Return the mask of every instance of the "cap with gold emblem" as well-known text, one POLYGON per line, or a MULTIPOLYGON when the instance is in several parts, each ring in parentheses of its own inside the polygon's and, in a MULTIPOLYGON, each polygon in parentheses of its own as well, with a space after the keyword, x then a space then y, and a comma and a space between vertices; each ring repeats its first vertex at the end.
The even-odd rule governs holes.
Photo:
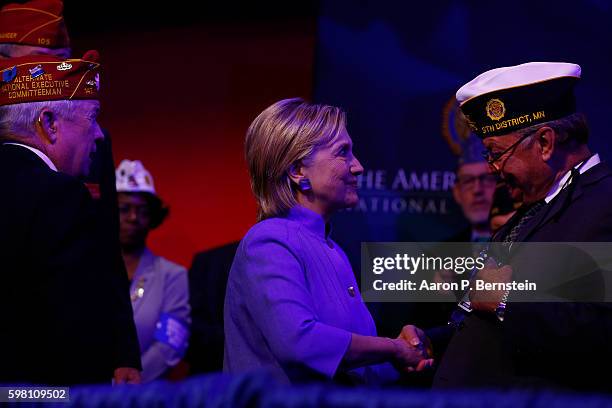
POLYGON ((581 68, 577 64, 556 62, 532 62, 515 66, 498 68, 485 72, 466 84, 457 91, 456 97, 471 129, 481 138, 506 134, 527 127, 567 116, 575 112, 575 104, 574 87, 581 75, 581 68))
POLYGON ((0 43, 7 43, 43 47, 52 49, 69 47, 69 39, 62 13, 64 3, 60 0, 32 0, 22 4, 16 3, 10 3, 0 9, 0 43))
POLYGON ((0 60, 0 106, 22 103, 57 100, 88 99, 99 99, 99 89, 100 85, 99 74, 100 65, 98 52, 93 50, 88 52, 80 59, 72 59, 64 60, 55 56, 41 55, 35 55, 3 60, 0 60))

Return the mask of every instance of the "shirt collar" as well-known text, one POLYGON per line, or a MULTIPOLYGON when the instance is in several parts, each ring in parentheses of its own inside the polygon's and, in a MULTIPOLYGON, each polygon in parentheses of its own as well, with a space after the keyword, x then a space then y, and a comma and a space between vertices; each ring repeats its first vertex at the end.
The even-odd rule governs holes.
MULTIPOLYGON (((570 179, 571 173, 571 169, 553 186, 547 195, 545 199, 545 203, 549 203, 569 184, 568 182, 570 179)), ((600 158, 598 154, 594 154, 585 162, 581 162, 574 167, 574 169, 577 169, 581 175, 588 170, 601 162, 600 158)))
POLYGON ((287 218, 301 223, 308 230, 315 235, 324 239, 328 238, 331 232, 331 228, 330 223, 326 224, 322 216, 315 212, 300 205, 296 205, 290 209, 287 218))
POLYGON ((24 144, 13 142, 7 142, 2 144, 7 145, 14 145, 23 147, 31 151, 37 155, 50 169, 56 172, 58 171, 58 170, 49 157, 39 150, 30 146, 24 144))

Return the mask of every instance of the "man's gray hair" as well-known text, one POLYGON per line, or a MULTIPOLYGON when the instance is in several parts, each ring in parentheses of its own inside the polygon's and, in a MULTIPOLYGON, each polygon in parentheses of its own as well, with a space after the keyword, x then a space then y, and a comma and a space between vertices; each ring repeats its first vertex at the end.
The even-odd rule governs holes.
POLYGON ((558 137, 557 142, 562 145, 569 143, 572 141, 580 145, 587 143, 589 135, 589 130, 586 118, 582 113, 575 113, 568 116, 555 120, 539 124, 522 129, 517 132, 520 137, 527 134, 534 133, 539 129, 543 127, 549 127, 554 130, 558 137))
POLYGON ((36 124, 39 118, 40 112, 45 108, 51 110, 59 116, 68 119, 72 119, 75 108, 75 101, 63 100, 49 101, 22 103, 10 105, 0 106, 0 141, 15 140, 13 141, 24 140, 35 135, 36 124))

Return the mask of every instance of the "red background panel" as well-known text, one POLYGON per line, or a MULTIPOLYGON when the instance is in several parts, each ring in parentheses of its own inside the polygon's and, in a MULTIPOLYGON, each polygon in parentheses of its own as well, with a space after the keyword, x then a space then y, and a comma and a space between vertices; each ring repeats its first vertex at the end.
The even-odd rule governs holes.
POLYGON ((255 221, 256 207, 251 194, 243 149, 243 139, 248 125, 261 110, 279 99, 297 96, 309 98, 312 90, 312 72, 315 38, 315 27, 313 21, 272 22, 271 21, 214 23, 145 31, 124 29, 119 32, 87 34, 73 39, 74 56, 78 56, 86 49, 95 48, 100 51, 103 64, 101 87, 103 95, 100 124, 111 133, 116 164, 122 159, 140 159, 152 174, 160 197, 170 205, 171 213, 166 222, 151 234, 148 245, 157 253, 188 267, 194 253, 240 239, 255 221))

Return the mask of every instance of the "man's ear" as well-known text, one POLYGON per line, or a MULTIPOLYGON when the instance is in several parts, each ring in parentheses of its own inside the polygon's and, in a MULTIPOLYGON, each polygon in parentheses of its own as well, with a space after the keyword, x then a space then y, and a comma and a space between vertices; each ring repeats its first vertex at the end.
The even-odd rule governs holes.
POLYGON ((304 178, 305 176, 303 173, 303 166, 301 162, 297 161, 292 164, 289 168, 288 173, 289 177, 294 183, 299 185, 300 180, 304 178))
POLYGON ((534 136, 539 147, 540 148, 542 160, 546 162, 550 161, 554 152, 557 136, 555 132, 552 128, 546 126, 539 129, 534 136))
POLYGON ((37 121, 36 127, 44 142, 51 144, 55 144, 57 142, 58 126, 58 117, 56 113, 49 109, 45 108, 40 111, 37 121))

